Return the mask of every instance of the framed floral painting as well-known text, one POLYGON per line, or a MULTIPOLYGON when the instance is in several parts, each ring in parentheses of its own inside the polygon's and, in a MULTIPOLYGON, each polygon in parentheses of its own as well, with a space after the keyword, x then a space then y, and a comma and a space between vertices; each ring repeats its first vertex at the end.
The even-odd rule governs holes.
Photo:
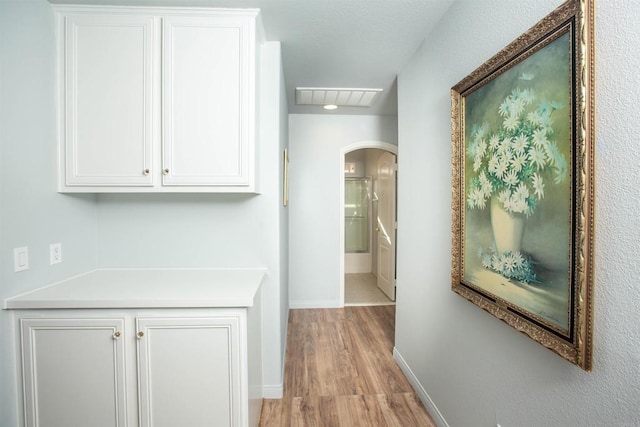
POLYGON ((452 262, 452 287, 454 291, 585 370, 591 370, 593 262, 594 123, 593 0, 569 0, 452 88, 453 241, 452 262))

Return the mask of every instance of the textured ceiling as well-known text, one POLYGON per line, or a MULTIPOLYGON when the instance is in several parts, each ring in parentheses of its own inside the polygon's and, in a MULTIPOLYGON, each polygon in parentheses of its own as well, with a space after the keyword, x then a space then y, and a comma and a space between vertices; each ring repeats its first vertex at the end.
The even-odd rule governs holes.
POLYGON ((454 0, 49 0, 53 3, 79 4, 222 7, 240 8, 245 7, 260 8, 267 39, 281 42, 289 109, 290 113, 347 114, 370 114, 397 115, 396 77, 454 0), (329 112, 317 106, 296 106, 295 101, 295 87, 382 88, 384 92, 371 108, 345 107, 329 112))

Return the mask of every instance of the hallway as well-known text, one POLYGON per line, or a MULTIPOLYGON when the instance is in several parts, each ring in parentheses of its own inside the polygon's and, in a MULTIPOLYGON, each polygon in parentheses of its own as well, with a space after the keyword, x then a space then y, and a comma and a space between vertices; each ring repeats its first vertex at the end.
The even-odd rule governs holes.
POLYGON ((435 425, 392 357, 394 337, 395 305, 376 306, 346 307, 342 309, 317 309, 291 310, 289 315, 285 374, 283 399, 265 399, 262 412, 261 426, 324 426, 328 427, 349 426, 399 426, 406 427, 419 426, 430 427, 435 425))

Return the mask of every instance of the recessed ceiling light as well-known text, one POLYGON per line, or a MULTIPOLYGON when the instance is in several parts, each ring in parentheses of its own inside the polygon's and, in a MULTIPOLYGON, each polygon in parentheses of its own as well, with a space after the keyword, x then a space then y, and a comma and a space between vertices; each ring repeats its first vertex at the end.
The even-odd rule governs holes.
POLYGON ((334 104, 327 104, 326 106, 325 104, 323 108, 327 110, 334 110, 338 108, 338 106, 334 104))

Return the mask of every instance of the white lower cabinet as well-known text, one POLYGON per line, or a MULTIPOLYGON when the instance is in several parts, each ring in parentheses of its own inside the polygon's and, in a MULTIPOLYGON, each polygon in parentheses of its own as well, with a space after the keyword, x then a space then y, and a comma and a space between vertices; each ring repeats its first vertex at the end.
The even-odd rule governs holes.
POLYGON ((21 322, 25 426, 57 427, 88 426, 102 427, 126 425, 124 346, 121 334, 124 328, 124 319, 79 318, 75 319, 43 318, 22 318, 21 322))
POLYGON ((224 309, 203 310, 128 310, 112 317, 103 315, 104 310, 87 310, 59 313, 55 310, 42 313, 24 312, 20 316, 25 416, 26 427, 123 426, 159 427, 168 426, 245 426, 258 424, 256 419, 249 421, 247 321, 246 309, 224 309))
POLYGON ((224 426, 239 425, 237 421, 241 419, 240 407, 241 393, 239 318, 137 318, 138 360, 138 372, 140 403, 140 425, 157 427, 190 426, 224 426))

